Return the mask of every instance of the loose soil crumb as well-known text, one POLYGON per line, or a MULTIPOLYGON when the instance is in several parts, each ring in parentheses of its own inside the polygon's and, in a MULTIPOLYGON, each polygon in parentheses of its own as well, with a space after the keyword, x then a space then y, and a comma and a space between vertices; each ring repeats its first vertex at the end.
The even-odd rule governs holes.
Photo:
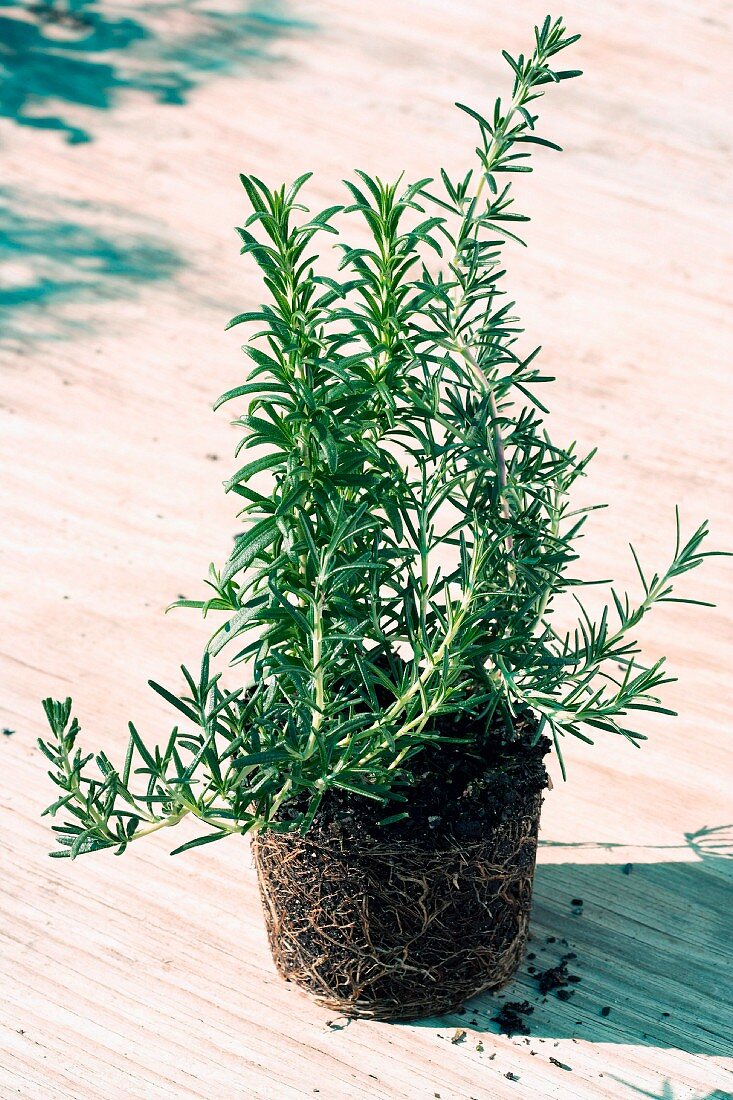
POLYGON ((611 1008, 610 1006, 603 1006, 601 1009, 601 1016, 606 1017, 610 1016, 611 1008))
POLYGON ((549 1061, 556 1066, 566 1071, 572 1072, 572 1067, 562 1062, 551 1056, 550 1055, 549 1061))
POLYGON ((628 863, 622 867, 622 873, 626 875, 632 874, 633 867, 633 863, 628 863))
POLYGON ((519 1076, 510 1071, 505 1074, 505 1078, 511 1081, 516 1082, 520 1080, 519 1076))
POLYGON ((6 727, 2 729, 2 734, 7 737, 13 736, 17 732, 13 729, 6 727))
POLYGON ((453 1045, 456 1045, 461 1043, 465 1040, 466 1036, 466 1031, 462 1029, 457 1029, 454 1033, 450 1040, 453 1045))

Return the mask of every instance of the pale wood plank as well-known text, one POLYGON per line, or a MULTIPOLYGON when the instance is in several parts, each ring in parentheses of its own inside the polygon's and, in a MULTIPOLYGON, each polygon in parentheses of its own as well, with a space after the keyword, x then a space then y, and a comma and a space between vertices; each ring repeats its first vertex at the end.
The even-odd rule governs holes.
MULTIPOLYGON (((698 1098, 730 1092, 729 862, 697 856, 682 834, 731 820, 726 750, 730 708, 730 567, 721 561, 695 579, 695 594, 722 603, 716 614, 670 608, 644 632, 650 648, 666 651, 681 681, 669 694, 682 716, 674 723, 649 722, 650 742, 640 754, 615 743, 571 750, 571 782, 546 799, 542 836, 551 842, 616 842, 622 848, 541 848, 532 944, 544 966, 558 957, 552 934, 574 945, 581 982, 572 1001, 539 1000, 526 964, 507 997, 536 1001, 530 1042, 495 1035, 495 1001, 485 1000, 461 1017, 400 1027, 335 1020, 276 979, 269 959, 248 852, 239 841, 169 862, 164 836, 116 861, 105 854, 67 867, 47 860, 48 831, 37 815, 51 794, 33 739, 43 731, 38 699, 73 692, 89 743, 120 750, 127 718, 164 729, 169 717, 144 686, 148 676, 175 683, 179 661, 195 662, 208 631, 194 618, 158 614, 177 592, 194 593, 210 559, 225 557, 237 521, 218 484, 229 470, 234 436, 207 405, 239 377, 238 339, 220 331, 231 314, 257 299, 257 279, 237 257, 232 229, 244 212, 235 174, 246 169, 276 181, 313 166, 312 202, 333 202, 351 165, 414 176, 463 165, 472 131, 450 105, 454 99, 480 104, 505 84, 499 48, 522 49, 538 5, 498 11, 464 0, 291 4, 286 13, 311 22, 267 44, 272 58, 200 75, 184 107, 164 106, 141 92, 123 93, 108 113, 59 105, 95 138, 82 146, 1 120, 7 184, 18 230, 34 221, 81 223, 119 249, 112 261, 93 252, 83 270, 79 239, 38 233, 1 273, 11 286, 51 274, 87 284, 83 293, 48 295, 43 310, 19 309, 2 352, 2 465, 0 723, 16 732, 0 739, 2 828, 0 1095, 10 1097, 282 1097, 475 1098, 513 1096, 698 1098), (570 913, 573 896, 584 897, 583 917, 570 913)), ((558 432, 602 448, 582 495, 612 504, 597 516, 586 545, 588 572, 634 580, 624 543, 632 532, 646 561, 664 561, 671 546, 674 500, 691 523, 710 514, 718 546, 733 546, 729 508, 731 374, 727 368, 730 267, 724 228, 729 201, 728 5, 686 1, 582 5, 575 0, 564 7, 567 23, 585 34, 575 62, 588 74, 548 99, 546 130, 567 147, 561 159, 547 155, 521 189, 532 223, 529 251, 512 256, 513 284, 531 341, 544 343, 544 364, 559 377, 552 400, 558 432)), ((153 17, 131 3, 124 14, 153 17)))

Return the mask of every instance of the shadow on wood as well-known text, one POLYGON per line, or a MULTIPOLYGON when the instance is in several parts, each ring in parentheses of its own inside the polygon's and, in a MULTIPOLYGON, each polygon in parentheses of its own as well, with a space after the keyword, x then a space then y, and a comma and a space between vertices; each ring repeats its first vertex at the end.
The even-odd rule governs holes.
POLYGON ((688 1096, 690 1100, 733 1100, 733 1093, 717 1089, 709 1093, 690 1095, 685 1087, 684 1093, 676 1093, 674 1083, 668 1080, 664 1081, 661 1092, 653 1092, 639 1087, 613 1074, 608 1074, 609 1078, 625 1086, 638 1096, 644 1097, 651 1100, 681 1100, 684 1095, 688 1096))
MULTIPOLYGON (((719 1057, 733 1054, 730 915, 733 861, 726 852, 728 832, 708 829, 687 835, 687 843, 677 849, 695 854, 692 860, 675 862, 541 863, 537 869, 530 944, 516 980, 502 990, 469 1001, 465 1013, 425 1022, 425 1026, 469 1026, 494 1033, 500 1029, 494 1018, 505 1003, 528 1002, 532 1010, 523 1018, 531 1032, 531 1042, 565 1038, 676 1049, 719 1057), (577 980, 542 995, 538 979, 570 953, 567 969, 577 980)), ((634 849, 648 860, 655 849, 634 849)))
POLYGON ((146 283, 173 279, 182 265, 182 259, 160 233, 157 224, 109 204, 62 200, 47 194, 25 191, 15 192, 0 188, 0 345, 16 344, 25 349, 38 340, 66 338, 93 329, 100 319, 87 307, 108 300, 135 297, 146 283))
POLYGON ((6 117, 23 126, 62 132, 71 144, 92 140, 92 132, 73 117, 75 107, 106 111, 116 106, 120 93, 129 90, 146 92, 162 103, 181 105, 198 85, 212 77, 237 70, 256 61, 274 61, 270 43, 296 28, 303 30, 309 25, 289 17, 284 3, 232 3, 228 8, 196 0, 135 5, 133 19, 128 8, 94 0, 80 0, 67 6, 54 2, 27 3, 16 0, 0 0, 0 117, 6 117))

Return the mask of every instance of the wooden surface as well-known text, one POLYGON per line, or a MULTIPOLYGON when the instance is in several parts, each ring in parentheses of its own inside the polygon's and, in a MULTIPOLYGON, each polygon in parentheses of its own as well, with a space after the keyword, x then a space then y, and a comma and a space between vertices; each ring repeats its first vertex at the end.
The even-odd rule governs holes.
MULTIPOLYGON (((508 84, 499 50, 523 50, 541 6, 438 0, 226 6, 151 3, 114 7, 91 37, 57 25, 40 30, 18 7, 1 9, 0 61, 10 68, 0 99, 3 183, 0 229, 2 519, 0 589, 0 909, 0 1095, 4 1098, 388 1098, 601 1097, 718 1100, 731 1094, 729 832, 684 836, 730 823, 730 564, 719 559, 690 581, 689 593, 721 604, 716 612, 669 606, 643 632, 651 652, 666 652, 679 679, 667 696, 681 717, 647 724, 650 742, 640 753, 617 743, 570 747, 570 779, 545 800, 531 949, 544 969, 570 944, 581 981, 570 1001, 540 997, 527 967, 504 995, 479 999, 463 1016, 399 1026, 337 1020, 274 977, 246 843, 236 840, 169 860, 174 835, 158 835, 118 860, 106 853, 70 864, 47 859, 50 835, 38 812, 53 796, 34 738, 43 732, 40 697, 73 694, 88 746, 119 754, 128 718, 163 733, 170 718, 145 685, 148 676, 177 686, 179 662, 196 663, 209 630, 192 614, 161 615, 171 598, 197 593, 210 560, 223 561, 238 526, 219 483, 231 470, 235 435, 209 403, 242 375, 238 336, 221 331, 229 316, 259 300, 256 277, 238 254, 233 230, 245 208, 236 173, 247 169, 274 183, 311 167, 313 204, 341 200, 340 178, 355 166, 414 178, 464 164, 474 138, 470 123, 450 105, 457 99, 481 107, 508 84), (527 997, 535 1006, 528 1040, 497 1035, 497 1005, 527 997)), ((709 515, 716 545, 730 548, 731 396, 725 297, 730 287, 725 231, 730 202, 730 35, 723 0, 602 0, 590 5, 571 0, 562 13, 585 36, 572 61, 588 74, 548 96, 544 131, 568 151, 538 156, 537 172, 519 187, 532 223, 528 251, 511 254, 511 279, 529 335, 558 379, 553 396, 555 432, 601 450, 580 495, 612 505, 596 516, 586 542, 585 572, 633 581, 627 538, 655 568, 672 552, 674 502, 689 526, 709 515)))

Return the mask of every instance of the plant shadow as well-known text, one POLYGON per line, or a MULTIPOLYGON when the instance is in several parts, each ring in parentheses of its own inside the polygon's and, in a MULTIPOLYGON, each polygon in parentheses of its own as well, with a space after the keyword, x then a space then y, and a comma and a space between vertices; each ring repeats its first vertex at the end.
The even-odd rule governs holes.
POLYGON ((97 0, 47 0, 31 4, 26 0, 0 0, 0 115, 26 127, 60 131, 71 144, 92 140, 91 131, 72 116, 82 108, 105 112, 117 105, 120 93, 131 90, 147 93, 161 103, 181 105, 196 87, 213 76, 234 72, 251 63, 277 61, 271 43, 296 29, 306 29, 310 25, 290 17, 284 2, 274 0, 243 3, 239 0, 159 0, 128 5, 122 0, 101 3, 97 0))
MULTIPOLYGON (((423 1026, 447 1026, 497 1032, 501 1029, 494 1018, 506 1002, 528 1002, 533 1011, 522 1017, 531 1031, 530 1042, 564 1038, 679 1049, 692 1054, 723 1056, 733 1054, 730 914, 733 865, 730 825, 686 835, 686 843, 677 847, 679 861, 643 862, 653 849, 599 844, 597 849, 623 848, 630 859, 617 862, 541 862, 537 868, 530 938, 527 953, 515 980, 502 990, 468 1001, 464 1012, 423 1022, 423 1026), (544 995, 540 992, 538 977, 571 953, 566 968, 580 980, 544 995)), ((576 847, 550 844, 545 849, 576 847)))
MULTIPOLYGON (((677 1100, 678 1096, 673 1083, 668 1080, 663 1081, 661 1092, 654 1092, 644 1089, 613 1074, 606 1074, 610 1079, 624 1085, 637 1095, 653 1100, 677 1100)), ((718 1089, 692 1098, 686 1093, 690 1100, 733 1100, 732 1093, 718 1089)))
POLYGON ((89 331, 93 319, 84 305, 107 300, 134 297, 145 283, 172 278, 183 265, 180 256, 153 227, 143 229, 139 218, 132 219, 125 212, 109 204, 61 200, 49 195, 27 192, 20 193, 0 188, 0 344, 22 350, 35 341, 68 337, 81 330, 89 331))

